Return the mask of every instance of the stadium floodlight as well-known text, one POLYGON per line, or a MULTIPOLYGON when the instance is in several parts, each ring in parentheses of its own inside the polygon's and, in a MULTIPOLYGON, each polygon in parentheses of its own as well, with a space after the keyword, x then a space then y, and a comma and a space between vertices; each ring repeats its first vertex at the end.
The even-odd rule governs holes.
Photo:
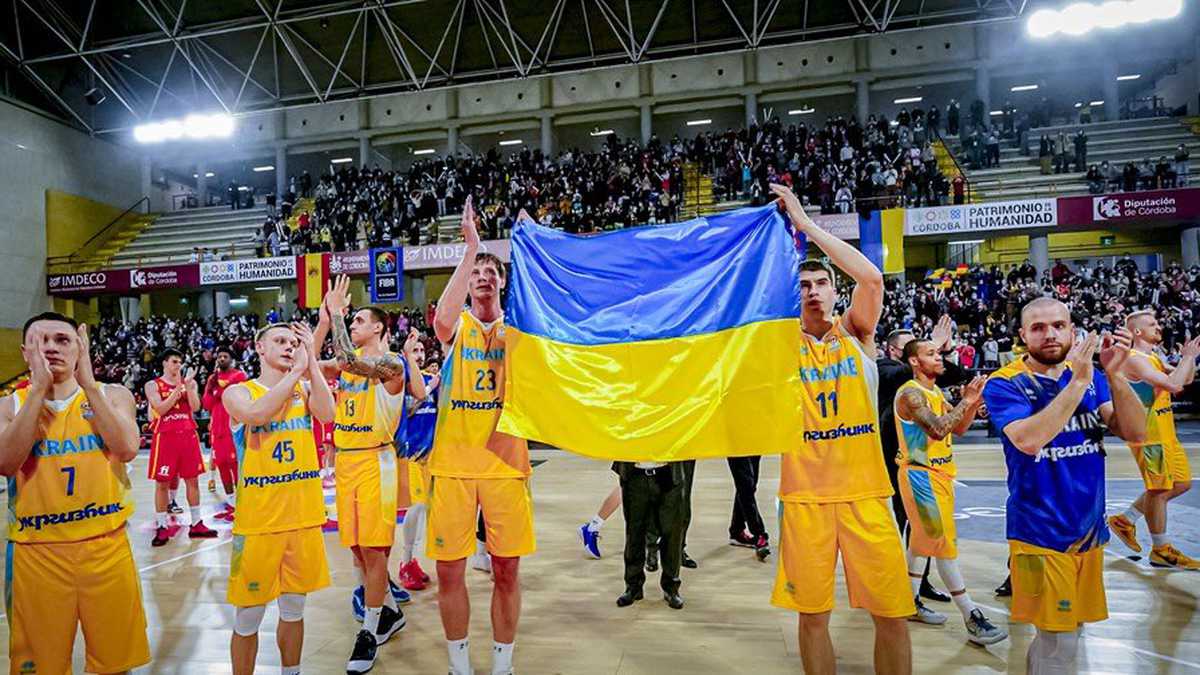
POLYGON ((712 123, 712 119, 702 119, 688 120, 686 123, 687 126, 697 126, 708 125, 712 123))
POLYGON ((1037 90, 1040 86, 1036 84, 1028 84, 1026 85, 1020 85, 1012 86, 1010 89, 1011 92, 1017 92, 1037 90))
POLYGON ((897 105, 912 103, 917 103, 922 101, 924 97, 918 96, 913 97, 901 98, 894 99, 893 103, 897 105))
POLYGON ((192 114, 183 118, 139 125, 134 128, 134 139, 141 143, 154 143, 184 139, 199 140, 218 138, 227 138, 233 134, 235 127, 234 120, 229 114, 192 114))
POLYGON ((790 110, 788 111, 788 115, 801 115, 810 114, 815 112, 815 108, 811 107, 802 107, 802 108, 790 110))
POLYGON ((593 131, 589 132, 590 136, 595 137, 605 136, 610 135, 614 133, 614 129, 594 129, 593 131))
POLYGON ((510 139, 498 142, 500 146, 511 146, 520 145, 525 142, 521 139, 510 139))
POLYGON ((275 167, 272 165, 265 165, 263 166, 257 166, 252 168, 253 172, 259 173, 271 171, 274 171, 275 167))
POLYGON ((281 286, 264 286, 262 287, 255 287, 254 290, 257 291, 276 291, 281 290, 281 286))
POLYGON ((1118 81, 1124 81, 1137 80, 1142 76, 1139 74, 1128 74, 1126 75, 1120 75, 1115 79, 1118 81))
POLYGON ((1090 106, 1099 106, 1104 104, 1104 100, 1094 100, 1089 103, 1090 106))
POLYGON ((990 117, 991 116, 1000 116, 1004 114, 1005 113, 1001 110, 993 110, 989 112, 990 117))
POLYGON ((1081 102, 1077 102, 1074 104, 1074 108, 1081 108, 1083 105, 1083 103, 1081 102))
POLYGON ((1060 10, 1044 9, 1032 13, 1026 23, 1027 32, 1033 38, 1044 38, 1060 33, 1073 36, 1080 36, 1096 29, 1115 29, 1127 25, 1174 18, 1182 11, 1183 0, 1111 0, 1098 4, 1079 2, 1068 5, 1060 10))
MULTIPOLYGON (((214 172, 209 171, 205 173, 205 177, 207 178, 211 178, 215 176, 214 172)), ((199 178, 199 174, 194 172, 193 177, 194 178, 199 178)))
POLYGON ((229 304, 233 306, 245 306, 249 304, 249 299, 245 297, 237 297, 229 299, 229 304))
POLYGON ((338 164, 349 163, 353 162, 353 158, 349 157, 342 157, 340 158, 335 158, 330 160, 330 164, 338 164))
POLYGON ((412 155, 426 155, 433 154, 437 151, 433 148, 424 148, 418 149, 412 151, 412 155))

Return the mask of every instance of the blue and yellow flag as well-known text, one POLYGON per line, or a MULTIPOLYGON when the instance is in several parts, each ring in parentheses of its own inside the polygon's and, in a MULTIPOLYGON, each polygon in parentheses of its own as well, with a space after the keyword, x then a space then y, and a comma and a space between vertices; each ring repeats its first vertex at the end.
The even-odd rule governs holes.
POLYGON ((658 461, 781 453, 799 447, 802 433, 798 363, 800 344, 799 259, 790 229, 773 204, 667 226, 634 228, 584 238, 529 223, 519 223, 512 237, 512 278, 506 320, 506 382, 504 409, 497 429, 509 434, 545 442, 582 455, 613 460, 658 461))

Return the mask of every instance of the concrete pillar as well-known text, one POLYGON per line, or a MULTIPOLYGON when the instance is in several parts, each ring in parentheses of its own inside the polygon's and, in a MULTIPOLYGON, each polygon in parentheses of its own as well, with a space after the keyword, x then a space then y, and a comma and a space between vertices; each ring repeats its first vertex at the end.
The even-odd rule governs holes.
POLYGON ((1030 253, 1030 260, 1034 266, 1037 272, 1039 281, 1044 272, 1049 269, 1048 244, 1048 235, 1044 234, 1029 235, 1030 253))
POLYGON ((549 113, 545 113, 541 118, 540 137, 540 148, 545 156, 550 157, 554 156, 553 137, 553 128, 552 117, 549 113))
POLYGON ((214 292, 209 292, 203 291, 198 295, 196 308, 197 316, 201 318, 213 318, 215 314, 214 292))
MULTIPOLYGON (((988 123, 990 111, 993 109, 991 105, 990 70, 985 64, 981 63, 977 66, 976 73, 976 97, 983 102, 984 108, 984 118, 985 124, 988 123)), ((964 106, 963 112, 968 112, 970 106, 964 106)))
POLYGON ((756 123, 757 117, 757 94, 754 92, 748 92, 744 95, 745 115, 745 123, 747 128, 756 123))
POLYGON ((205 163, 201 162, 197 164, 196 173, 197 189, 196 189, 199 206, 203 207, 208 205, 207 201, 208 191, 207 180, 206 175, 207 171, 207 167, 205 163))
POLYGON ((1184 268, 1187 269, 1200 264, 1200 225, 1193 224, 1184 227, 1181 232, 1181 257, 1184 268))
POLYGON ((413 276, 411 282, 412 290, 411 297, 413 307, 423 308, 427 303, 426 294, 426 284, 424 276, 413 276))
POLYGON ((359 137, 359 165, 362 170, 368 168, 371 160, 371 147, 370 138, 366 136, 359 137))
POLYGON ((653 133, 652 126, 652 120, 651 107, 649 103, 643 103, 640 107, 640 125, 641 137, 643 146, 648 144, 653 133))
MULTIPOLYGON (((150 197, 153 189, 152 176, 152 159, 147 155, 141 156, 141 188, 143 196, 150 197)), ((148 214, 151 208, 150 203, 148 202, 143 204, 141 211, 148 214)))
POLYGON ((217 318, 224 318, 230 315, 231 311, 230 304, 230 294, 226 291, 215 291, 213 295, 215 314, 217 318))
POLYGON ((1114 121, 1120 119, 1120 96, 1117 78, 1119 74, 1119 66, 1115 60, 1110 59, 1104 62, 1102 69, 1104 100, 1104 107, 1105 121, 1114 121))
POLYGON ((855 82, 856 96, 856 115, 860 125, 865 124, 870 114, 870 105, 869 82, 864 79, 860 79, 855 82))
POLYGON ((456 126, 449 126, 447 134, 447 154, 452 157, 456 155, 458 151, 459 128, 456 126))
POLYGON ((138 297, 122 297, 118 299, 122 322, 127 323, 136 323, 141 317, 141 305, 138 297))
POLYGON ((276 148, 275 166, 276 190, 277 195, 281 198, 287 192, 288 182, 287 149, 285 145, 281 145, 276 148))

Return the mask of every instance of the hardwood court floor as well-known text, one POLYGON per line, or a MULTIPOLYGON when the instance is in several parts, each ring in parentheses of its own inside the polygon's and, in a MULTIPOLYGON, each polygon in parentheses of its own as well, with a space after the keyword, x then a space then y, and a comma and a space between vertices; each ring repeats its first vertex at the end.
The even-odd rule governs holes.
MULTIPOLYGON (((667 608, 656 592, 657 574, 647 581, 646 600, 623 610, 613 604, 622 587, 623 521, 619 511, 602 530, 604 560, 585 559, 578 541, 577 528, 590 517, 616 480, 606 464, 548 450, 533 479, 539 552, 522 562, 523 615, 515 653, 518 674, 619 675, 738 673, 800 673, 795 615, 769 606, 776 558, 758 564, 750 550, 730 547, 726 538, 733 487, 724 461, 700 462, 696 477, 688 552, 701 563, 698 570, 684 570, 682 612, 667 608)), ((150 548, 151 484, 144 479, 145 456, 133 463, 137 508, 129 533, 141 573, 154 662, 139 673, 229 673, 228 648, 233 612, 224 601, 230 552, 228 531, 219 540, 194 543, 181 536, 159 550, 150 548)), ((1087 627, 1082 649, 1083 673, 1200 673, 1200 617, 1196 617, 1200 574, 1159 570, 1126 559, 1123 545, 1113 542, 1105 559, 1110 619, 1087 627)), ((957 446, 960 469, 960 549, 964 574, 974 598, 1001 625, 1007 625, 1007 601, 991 595, 1005 575, 1006 546, 1003 542, 1003 463, 996 442, 972 435, 957 446)), ((954 606, 942 605, 950 620, 941 628, 911 624, 915 673, 1021 673, 1032 628, 1012 625, 1010 640, 986 649, 970 646, 954 606)), ((350 556, 332 533, 326 535, 333 585, 308 599, 305 673, 342 673, 357 629, 350 613, 349 598, 354 582, 350 556)), ((381 649, 376 673, 446 673, 446 656, 433 588, 417 594, 405 609, 409 627, 381 649)), ((869 615, 848 608, 841 577, 832 628, 841 673, 870 673, 872 633, 869 615)), ((485 575, 471 571, 473 662, 478 673, 490 673, 489 582, 485 575)), ((1110 508, 1129 503, 1112 496, 1117 487, 1134 495, 1136 469, 1126 449, 1116 443, 1109 445, 1110 508)), ((777 532, 774 498, 778 479, 779 460, 764 458, 758 499, 773 540, 777 532)), ((278 672, 274 607, 268 611, 260 641, 259 672, 278 672)), ((1172 508, 1176 523, 1200 523, 1200 498, 1172 508)), ((7 622, 0 622, 0 649, 7 651, 7 622)), ((76 644, 76 672, 82 672, 82 638, 76 644)), ((1200 555, 1200 540, 1184 539, 1189 551, 1200 555)), ((1193 466, 1200 469, 1200 452, 1189 446, 1193 466)), ((211 494, 203 490, 206 512, 215 507, 211 494)))

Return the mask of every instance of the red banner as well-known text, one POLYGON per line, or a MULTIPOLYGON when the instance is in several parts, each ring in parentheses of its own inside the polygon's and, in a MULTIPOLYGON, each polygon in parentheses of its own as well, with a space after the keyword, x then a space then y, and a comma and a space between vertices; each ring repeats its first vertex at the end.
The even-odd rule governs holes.
POLYGON ((199 286, 199 264, 188 264, 137 268, 121 270, 109 270, 47 275, 47 291, 53 295, 89 294, 135 292, 175 288, 194 288, 199 286))
POLYGON ((1188 220, 1200 218, 1200 188, 1182 188, 1177 189, 1058 198, 1058 219, 1060 225, 1103 225, 1107 223, 1122 223, 1159 220, 1188 220))

